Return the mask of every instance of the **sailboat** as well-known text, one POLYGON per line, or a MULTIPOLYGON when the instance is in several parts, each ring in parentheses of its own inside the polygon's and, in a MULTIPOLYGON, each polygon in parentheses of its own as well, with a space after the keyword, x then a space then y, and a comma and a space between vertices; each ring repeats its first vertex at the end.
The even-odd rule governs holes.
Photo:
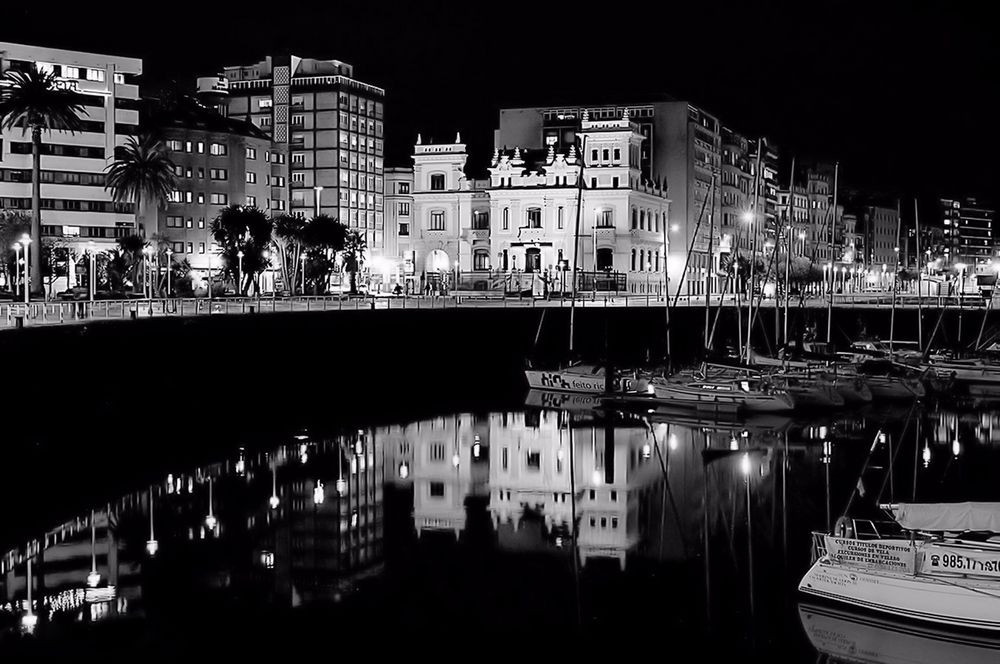
POLYGON ((669 376, 655 376, 641 377, 635 381, 636 391, 647 394, 654 399, 668 402, 675 406, 723 412, 747 411, 752 412, 785 412, 794 409, 795 403, 787 391, 776 385, 765 376, 749 371, 733 371, 731 367, 705 363, 698 369, 681 371, 669 376))
POLYGON ((841 517, 832 533, 814 533, 814 563, 797 587, 805 594, 906 619, 982 630, 1000 630, 1000 503, 902 503, 882 506, 889 518, 885 522, 841 517))

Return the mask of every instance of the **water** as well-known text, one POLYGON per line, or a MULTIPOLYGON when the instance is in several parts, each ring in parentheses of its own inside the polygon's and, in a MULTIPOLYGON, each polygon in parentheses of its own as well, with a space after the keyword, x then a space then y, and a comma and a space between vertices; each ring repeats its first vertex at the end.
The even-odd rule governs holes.
MULTIPOLYGON (((574 643, 648 640, 698 650, 711 657, 735 656, 756 661, 817 661, 817 655, 886 662, 901 650, 972 662, 997 652, 902 630, 871 617, 801 605, 794 588, 810 562, 810 531, 827 529, 852 499, 852 510, 868 510, 877 500, 1000 500, 994 476, 1000 460, 1000 412, 983 405, 880 408, 793 420, 771 416, 731 422, 593 410, 587 398, 531 393, 519 407, 435 415, 396 424, 338 430, 337 423, 216 441, 216 457, 205 463, 170 462, 145 482, 110 500, 93 501, 87 492, 61 494, 52 523, 34 524, 32 533, 44 528, 44 551, 31 550, 35 611, 43 617, 30 630, 24 626, 28 550, 23 539, 11 542, 0 573, 0 652, 73 655, 87 649, 132 655, 181 656, 196 647, 251 653, 267 648, 306 652, 329 643, 331 633, 380 636, 380 649, 403 648, 417 640, 492 643, 501 635, 574 643), (869 459, 869 450, 881 430, 887 439, 869 459), (892 475, 875 468, 892 456, 892 475), (575 514, 580 529, 574 542, 571 525, 575 514)), ((32 514, 33 505, 8 504, 4 509, 32 514)))

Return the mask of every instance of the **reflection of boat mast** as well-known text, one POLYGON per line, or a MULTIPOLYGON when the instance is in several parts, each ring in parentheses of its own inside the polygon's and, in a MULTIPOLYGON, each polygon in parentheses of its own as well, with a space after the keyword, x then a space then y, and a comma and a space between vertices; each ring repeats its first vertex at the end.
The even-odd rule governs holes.
MULTIPOLYGON (((575 478, 575 459, 573 430, 570 413, 562 411, 560 415, 564 414, 569 435, 571 502, 571 533, 575 602, 577 622, 578 627, 582 627, 582 616, 580 594, 580 578, 579 561, 577 509, 576 511, 577 497, 575 478)), ((560 438, 562 434, 562 429, 560 425, 560 438)))

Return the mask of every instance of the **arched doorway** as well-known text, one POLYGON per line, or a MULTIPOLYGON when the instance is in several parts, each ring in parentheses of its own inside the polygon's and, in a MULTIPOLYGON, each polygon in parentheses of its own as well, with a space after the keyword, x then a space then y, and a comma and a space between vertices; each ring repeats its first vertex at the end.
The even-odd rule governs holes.
POLYGON ((610 248, 599 248, 596 253, 596 270, 601 271, 614 269, 614 251, 610 248))
POLYGON ((525 272, 541 272, 541 250, 538 248, 527 248, 525 254, 525 272))

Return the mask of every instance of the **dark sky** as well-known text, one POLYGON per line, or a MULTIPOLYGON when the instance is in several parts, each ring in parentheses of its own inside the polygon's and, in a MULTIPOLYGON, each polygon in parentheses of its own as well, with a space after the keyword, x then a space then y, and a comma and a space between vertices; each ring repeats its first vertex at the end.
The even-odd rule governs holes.
POLYGON ((336 58, 353 63, 358 78, 387 88, 387 146, 390 164, 405 159, 417 131, 447 141, 460 129, 478 165, 488 158, 499 105, 573 99, 640 98, 647 93, 663 93, 696 102, 745 134, 761 133, 777 141, 784 154, 840 160, 846 185, 909 194, 975 194, 992 198, 1000 170, 998 131, 995 126, 1000 56, 989 4, 902 1, 765 3, 755 2, 558 3, 552 8, 540 2, 455 3, 426 1, 408 3, 198 2, 149 3, 108 1, 97 4, 80 2, 63 7, 44 2, 9 2, 0 25, 0 40, 142 56, 149 79, 191 81, 194 75, 214 73, 224 65, 254 62, 267 53, 285 51, 308 57, 336 58))

